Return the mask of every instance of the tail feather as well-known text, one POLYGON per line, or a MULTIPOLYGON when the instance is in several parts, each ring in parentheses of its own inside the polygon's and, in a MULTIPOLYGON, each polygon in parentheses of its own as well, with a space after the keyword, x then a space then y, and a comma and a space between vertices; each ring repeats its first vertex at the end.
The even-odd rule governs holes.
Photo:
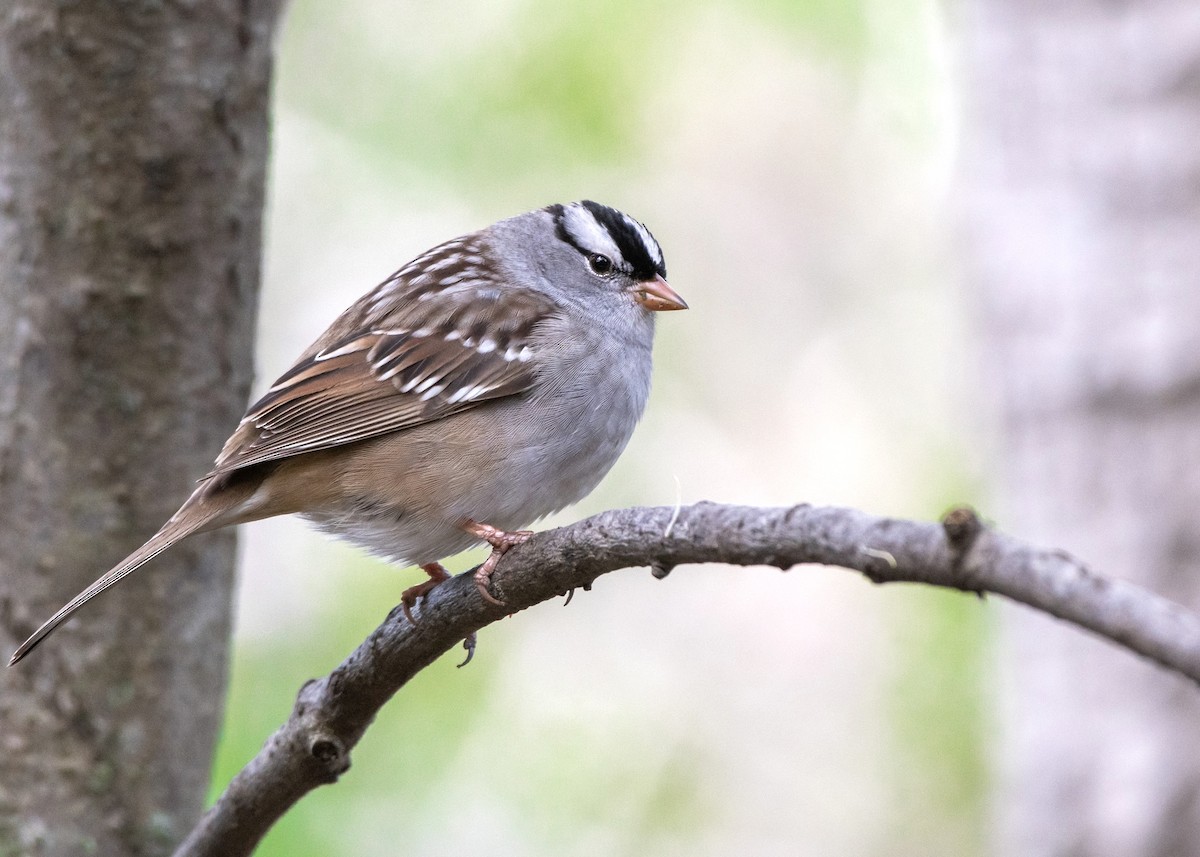
POLYGON ((191 506, 190 501, 149 540, 114 567, 104 574, 59 610, 30 636, 11 656, 9 666, 14 665, 22 659, 47 636, 81 607, 95 597, 116 584, 144 564, 184 538, 208 527, 212 522, 212 516, 193 514, 198 510, 193 507, 191 515, 181 514, 191 506))

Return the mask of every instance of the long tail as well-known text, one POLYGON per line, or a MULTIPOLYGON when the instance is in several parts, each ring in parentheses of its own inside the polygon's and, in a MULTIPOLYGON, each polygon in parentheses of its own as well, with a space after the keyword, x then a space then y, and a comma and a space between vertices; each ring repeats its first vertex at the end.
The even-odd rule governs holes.
POLYGON ((29 637, 11 656, 9 666, 16 664, 54 630, 87 602, 119 582, 141 566, 182 539, 212 525, 214 515, 194 514, 198 511, 190 501, 144 544, 114 567, 105 573, 58 611, 29 637), (186 509, 193 514, 182 514, 186 509))

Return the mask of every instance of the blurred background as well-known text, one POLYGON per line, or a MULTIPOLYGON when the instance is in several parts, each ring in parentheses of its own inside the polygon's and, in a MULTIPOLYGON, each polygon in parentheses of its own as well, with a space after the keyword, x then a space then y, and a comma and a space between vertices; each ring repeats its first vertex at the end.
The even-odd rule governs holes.
MULTIPOLYGON (((1001 347, 981 358, 973 331, 999 289, 972 286, 971 271, 1011 269, 969 261, 964 251, 987 217, 963 217, 965 193, 961 178, 963 124, 975 99, 960 60, 964 32, 982 31, 952 4, 923 0, 719 0, 569 4, 532 0, 468 0, 452 4, 294 0, 280 42, 257 389, 262 390, 349 303, 429 245, 549 202, 596 198, 646 222, 665 249, 670 280, 692 309, 660 319, 654 391, 646 417, 623 459, 593 495, 545 527, 618 506, 709 500, 753 504, 844 504, 887 515, 934 519, 954 503, 974 503, 1005 529, 1060 544, 1053 521, 1027 525, 1004 495, 992 396, 1001 347)), ((606 576, 570 604, 548 603, 483 631, 474 663, 457 671, 458 651, 426 670, 381 713, 340 784, 308 796, 270 835, 261 855, 406 854, 684 854, 979 855, 995 850, 997 784, 1012 774, 998 749, 1011 682, 997 680, 1001 621, 995 605, 954 593, 872 584, 841 570, 683 567, 661 582, 641 568, 606 576)), ((299 684, 336 666, 421 574, 388 566, 319 536, 294 519, 245 527, 232 692, 213 788, 220 789, 287 716, 299 684)), ((1017 247, 1012 259, 1047 261, 1051 255, 1017 247)), ((482 551, 450 563, 457 572, 481 560, 482 551)))

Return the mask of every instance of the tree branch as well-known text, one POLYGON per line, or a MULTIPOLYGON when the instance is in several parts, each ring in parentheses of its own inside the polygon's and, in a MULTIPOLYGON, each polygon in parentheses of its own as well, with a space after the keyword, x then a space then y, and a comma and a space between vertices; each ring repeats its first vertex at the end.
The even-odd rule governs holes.
POLYGON ((948 513, 941 525, 877 517, 856 510, 830 507, 754 508, 703 503, 678 509, 663 507, 609 511, 567 527, 542 533, 505 556, 493 578, 493 590, 508 605, 502 609, 482 600, 469 573, 438 586, 422 604, 414 627, 396 609, 330 676, 303 685, 290 718, 233 781, 177 852, 177 857, 249 854, 274 822, 308 791, 337 779, 350 765, 350 752, 383 704, 417 673, 474 632, 504 617, 577 588, 588 588, 599 575, 623 568, 649 565, 658 577, 680 564, 712 562, 775 566, 785 570, 806 562, 857 570, 875 582, 915 582, 979 593, 994 592, 1073 623, 1200 683, 1200 616, 1135 585, 1098 576, 1063 551, 1036 548, 984 527, 969 508, 948 513))

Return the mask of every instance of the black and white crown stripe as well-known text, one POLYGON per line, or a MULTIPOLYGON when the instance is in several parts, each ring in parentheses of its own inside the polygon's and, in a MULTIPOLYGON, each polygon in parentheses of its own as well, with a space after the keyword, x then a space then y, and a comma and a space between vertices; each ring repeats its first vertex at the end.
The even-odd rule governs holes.
POLYGON ((645 226, 622 212, 589 200, 551 207, 547 208, 555 218, 556 231, 560 239, 572 245, 585 255, 600 254, 608 257, 618 269, 639 280, 650 280, 657 276, 667 276, 661 247, 645 226))

